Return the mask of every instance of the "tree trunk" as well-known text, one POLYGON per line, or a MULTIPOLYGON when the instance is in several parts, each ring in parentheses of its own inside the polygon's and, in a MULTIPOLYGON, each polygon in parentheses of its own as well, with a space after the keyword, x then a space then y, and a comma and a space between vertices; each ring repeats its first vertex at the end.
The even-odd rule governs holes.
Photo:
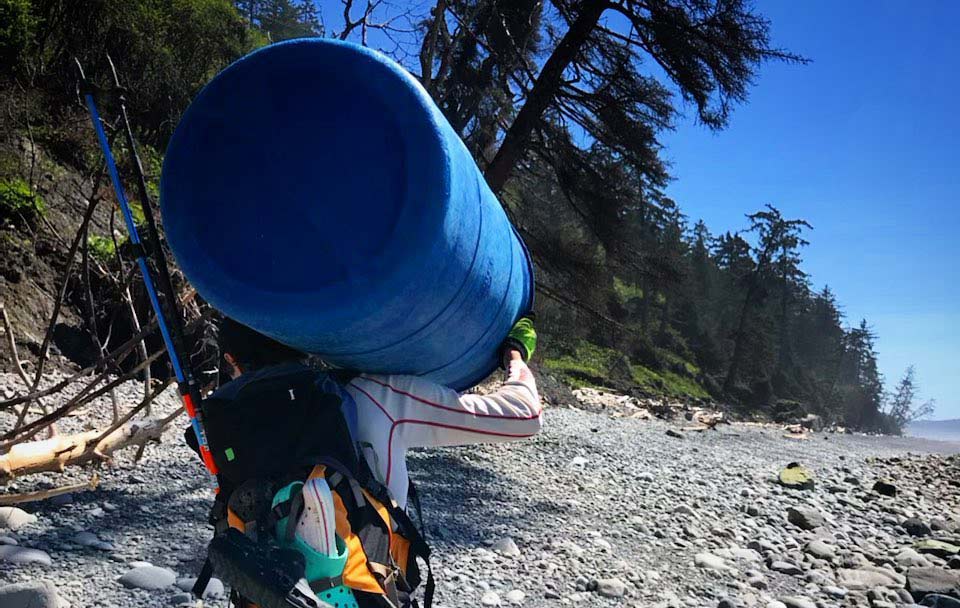
POLYGON ((778 371, 783 371, 789 367, 791 360, 791 356, 789 340, 789 309, 790 291, 789 278, 784 264, 781 264, 781 301, 778 356, 777 367, 778 371))
POLYGON ((432 11, 433 21, 428 29, 420 53, 419 58, 421 66, 421 84, 432 96, 433 64, 436 51, 436 46, 441 26, 441 20, 444 19, 446 8, 446 0, 438 0, 432 11))
POLYGON ((658 340, 661 346, 666 346, 669 332, 670 318, 670 306, 671 302, 668 293, 664 292, 664 301, 661 313, 660 323, 658 333, 658 340))
POLYGON ((493 192, 499 194, 516 165, 522 157, 527 147, 530 135, 540 122, 544 113, 560 88, 564 72, 577 55, 591 32, 596 26, 607 5, 603 0, 587 0, 582 3, 579 14, 546 62, 517 116, 506 133, 502 145, 486 170, 485 177, 493 192))
POLYGON ((648 331, 650 294, 650 287, 651 281, 648 280, 647 259, 648 248, 650 243, 647 237, 648 229, 648 206, 645 199, 641 199, 640 204, 640 244, 641 252, 640 261, 640 273, 641 305, 640 316, 641 330, 645 335, 649 335, 648 331))
POLYGON ((731 362, 723 386, 724 392, 728 393, 737 379, 743 356, 743 346, 749 313, 757 289, 759 273, 755 271, 751 279, 741 312, 739 317, 737 330, 735 334, 734 352, 731 358, 731 362))

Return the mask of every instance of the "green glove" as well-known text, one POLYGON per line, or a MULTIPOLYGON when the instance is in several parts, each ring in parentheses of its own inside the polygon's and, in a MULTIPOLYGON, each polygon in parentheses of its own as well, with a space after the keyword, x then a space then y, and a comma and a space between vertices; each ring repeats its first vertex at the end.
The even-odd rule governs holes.
POLYGON ((520 352, 525 362, 529 361, 535 351, 537 344, 537 335, 531 318, 525 316, 518 320, 510 331, 501 348, 501 356, 508 349, 515 349, 520 352))

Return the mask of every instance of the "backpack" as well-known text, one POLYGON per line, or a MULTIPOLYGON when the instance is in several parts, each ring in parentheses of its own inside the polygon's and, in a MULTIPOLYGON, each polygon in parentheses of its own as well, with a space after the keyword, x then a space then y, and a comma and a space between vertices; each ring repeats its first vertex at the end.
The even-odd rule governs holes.
MULTIPOLYGON (((200 598, 213 573, 231 585, 233 605, 245 607, 325 606, 312 600, 311 594, 338 608, 338 598, 331 594, 347 586, 357 601, 341 604, 363 608, 416 608, 412 593, 422 580, 416 558, 422 558, 427 569, 423 606, 429 608, 435 586, 429 563, 430 550, 422 534, 422 516, 415 488, 410 484, 410 501, 420 516, 420 530, 393 499, 385 486, 375 479, 364 457, 358 452, 341 408, 342 401, 352 398, 341 387, 350 378, 325 373, 300 365, 262 369, 235 390, 219 391, 200 403, 207 440, 218 470, 219 489, 210 516, 215 535, 208 548, 208 556, 193 591, 200 598), (342 575, 305 584, 303 557, 278 545, 272 531, 287 517, 287 537, 292 537, 295 522, 303 508, 302 494, 296 491, 277 503, 277 492, 292 482, 325 478, 334 499, 337 535, 346 546, 347 556, 342 575)), ((188 428, 187 440, 195 450, 196 442, 188 428)))

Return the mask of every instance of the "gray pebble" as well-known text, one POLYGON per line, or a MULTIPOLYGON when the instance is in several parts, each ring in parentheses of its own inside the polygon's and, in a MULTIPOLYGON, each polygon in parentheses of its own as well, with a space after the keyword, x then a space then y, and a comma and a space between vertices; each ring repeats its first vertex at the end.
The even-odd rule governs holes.
POLYGON ((119 578, 119 582, 124 586, 128 588, 135 588, 151 590, 162 589, 174 585, 176 578, 175 573, 167 569, 154 566, 140 566, 128 571, 119 578))
MULTIPOLYGON (((211 577, 204 591, 203 596, 204 599, 216 599, 224 597, 225 593, 225 589, 221 580, 215 577, 211 577)), ((184 591, 192 591, 193 587, 196 582, 196 577, 186 577, 184 578, 178 578, 175 583, 176 587, 184 591)))
POLYGON ((780 573, 795 576, 803 574, 803 569, 794 564, 784 561, 772 561, 769 565, 770 569, 780 573))
POLYGON ((511 604, 515 605, 519 605, 523 603, 527 595, 521 590, 515 589, 508 592, 505 596, 506 601, 511 604))
POLYGON ((816 602, 804 596, 787 596, 780 599, 787 608, 817 608, 816 602))
POLYGON ((497 552, 505 556, 512 557, 517 557, 521 555, 521 552, 515 541, 510 537, 506 537, 499 539, 493 544, 492 549, 497 552))
POLYGON ((52 561, 50 555, 41 550, 12 545, 0 545, 0 561, 5 561, 10 563, 21 564, 38 563, 47 566, 52 566, 52 561))
POLYGON ((626 584, 622 581, 615 578, 609 579, 601 579, 596 581, 596 592, 600 595, 605 597, 616 598, 623 597, 626 593, 626 584))
POLYGON ((698 553, 695 557, 695 564, 700 567, 703 568, 720 571, 727 571, 731 569, 721 557, 708 553, 698 553))
POLYGON ((114 551, 115 547, 110 543, 102 540, 94 534, 88 531, 82 531, 71 538, 71 542, 81 546, 88 547, 104 551, 114 551))

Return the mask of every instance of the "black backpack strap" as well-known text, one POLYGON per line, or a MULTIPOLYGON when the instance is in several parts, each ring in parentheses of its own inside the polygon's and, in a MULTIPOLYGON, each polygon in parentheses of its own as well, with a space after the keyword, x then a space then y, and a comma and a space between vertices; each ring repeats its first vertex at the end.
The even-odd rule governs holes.
POLYGON ((360 375, 360 372, 355 370, 341 369, 331 369, 326 371, 327 375, 340 385, 345 386, 351 382, 354 379, 360 375))
POLYGON ((205 591, 212 577, 213 571, 213 565, 208 557, 206 558, 202 567, 192 588, 192 593, 197 600, 202 599, 205 591))
MULTIPOLYGON (((208 522, 214 526, 214 535, 222 534, 229 527, 227 521, 227 500, 224 496, 228 496, 231 490, 228 486, 225 490, 223 482, 219 476, 218 480, 221 490, 216 495, 208 516, 208 522)), ((210 557, 206 557, 191 591, 196 599, 201 599, 213 574, 213 566, 209 558, 210 557)), ((187 435, 189 441, 190 434, 194 435, 194 441, 196 441, 195 434, 191 433, 187 435)))
POLYGON ((424 589, 424 608, 431 608, 435 587, 435 582, 429 558, 429 548, 426 537, 426 528, 424 523, 422 507, 417 489, 411 478, 408 484, 408 499, 416 511, 418 520, 420 525, 419 532, 424 545, 427 550, 426 556, 422 556, 424 560, 427 570, 427 578, 424 589))
MULTIPOLYGON (((353 503, 354 508, 369 505, 362 492, 366 491, 386 509, 392 521, 396 523, 401 533, 410 543, 412 553, 423 558, 427 563, 429 573, 429 549, 407 515, 391 497, 387 488, 374 479, 365 460, 361 454, 356 477, 338 463, 328 460, 322 463, 329 469, 328 480, 332 487, 347 486, 340 493, 341 498, 353 503)), ((408 604, 401 599, 401 592, 405 598, 412 589, 407 580, 393 560, 389 544, 389 532, 379 515, 373 514, 371 518, 354 529, 368 557, 367 566, 383 586, 385 594, 384 598, 389 606, 399 608, 408 604), (371 556, 380 556, 375 559, 371 556)), ((425 608, 430 606, 427 600, 432 601, 434 584, 431 572, 425 592, 425 608)), ((348 506, 348 512, 355 512, 348 506)))
POLYGON ((290 500, 290 509, 287 515, 287 524, 283 531, 283 541, 288 544, 293 541, 293 537, 297 530, 297 525, 300 521, 300 517, 303 513, 303 492, 294 492, 290 500))
POLYGON ((422 508, 416 486, 411 478, 408 482, 408 499, 416 511, 419 524, 419 531, 421 536, 425 541, 427 540, 426 529, 424 522, 422 508))
POLYGON ((309 582, 309 585, 312 590, 317 593, 321 593, 328 590, 339 586, 343 584, 342 574, 334 577, 324 578, 317 579, 309 582))
POLYGON ((410 543, 410 549, 414 556, 423 559, 427 569, 427 580, 424 587, 424 608, 431 608, 433 596, 435 591, 435 582, 430 561, 431 550, 424 536, 425 530, 419 496, 412 481, 408 484, 408 496, 418 514, 420 529, 414 524, 405 510, 400 508, 387 489, 383 484, 376 480, 364 457, 360 455, 359 462, 360 481, 364 488, 385 506, 392 519, 396 522, 401 533, 410 543))

